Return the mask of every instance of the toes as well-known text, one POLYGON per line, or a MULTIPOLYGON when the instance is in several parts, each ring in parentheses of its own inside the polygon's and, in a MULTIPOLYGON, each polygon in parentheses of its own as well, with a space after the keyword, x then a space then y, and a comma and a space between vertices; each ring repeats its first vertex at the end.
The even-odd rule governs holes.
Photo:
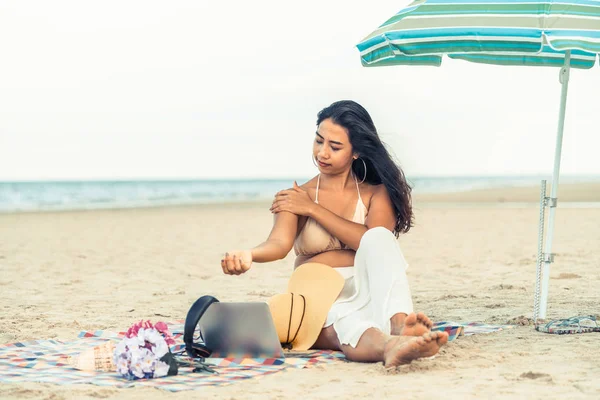
POLYGON ((431 329, 433 326, 433 322, 429 318, 425 316, 425 325, 429 328, 431 329))
POLYGON ((433 332, 428 332, 427 335, 433 339, 431 340, 436 340, 440 338, 442 336, 447 336, 447 332, 435 331, 433 332))
POLYGON ((422 335, 422 336, 425 341, 426 342, 428 343, 432 341, 437 339, 437 334, 436 336, 435 332, 429 332, 422 335))
POLYGON ((420 311, 417 315, 417 320, 427 327, 427 328, 431 328, 433 325, 432 321, 423 313, 421 312, 420 311))
POLYGON ((423 335, 424 338, 427 338, 427 342, 433 341, 434 340, 438 342, 438 344, 442 345, 448 342, 448 334, 445 332, 437 331, 435 332, 430 332, 423 335))
POLYGON ((448 341, 448 333, 444 332, 435 332, 438 333, 437 338, 437 340, 440 345, 446 344, 448 341))
POLYGON ((419 346, 424 345, 428 342, 427 338, 425 336, 421 336, 419 337, 415 337, 414 340, 419 346))
POLYGON ((404 326, 407 327, 407 326, 410 327, 415 326, 418 320, 418 319, 417 315, 415 313, 411 313, 405 318, 404 322, 404 326))

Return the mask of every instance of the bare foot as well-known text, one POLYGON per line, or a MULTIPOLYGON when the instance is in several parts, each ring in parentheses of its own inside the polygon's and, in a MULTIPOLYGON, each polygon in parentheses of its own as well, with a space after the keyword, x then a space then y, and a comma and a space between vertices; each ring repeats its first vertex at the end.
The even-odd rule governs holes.
POLYGON ((394 320, 392 319, 391 335, 404 336, 420 336, 430 331, 433 325, 432 321, 424 314, 424 313, 420 312, 416 314, 412 313, 407 316, 404 319, 402 324, 394 324, 394 320))
POLYGON ((445 332, 430 332, 418 337, 408 337, 396 336, 389 340, 384 349, 384 367, 389 368, 401 365, 408 364, 414 360, 419 358, 432 356, 438 353, 439 349, 448 342, 448 334, 445 332))

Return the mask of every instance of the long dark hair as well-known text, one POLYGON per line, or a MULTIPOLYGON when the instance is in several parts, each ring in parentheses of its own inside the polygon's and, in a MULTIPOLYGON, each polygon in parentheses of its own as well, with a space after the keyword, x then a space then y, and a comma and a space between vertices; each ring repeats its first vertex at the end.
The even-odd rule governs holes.
POLYGON ((354 151, 363 160, 365 164, 360 160, 355 160, 352 164, 352 170, 355 176, 361 180, 365 175, 364 165, 366 165, 366 176, 364 181, 372 185, 384 184, 393 205, 396 216, 396 223, 394 229, 394 233, 397 238, 400 233, 407 233, 413 225, 414 216, 412 210, 411 193, 412 189, 407 182, 403 171, 392 158, 383 143, 380 139, 372 119, 364 107, 353 101, 344 100, 333 103, 319 112, 317 118, 317 126, 323 121, 330 118, 333 122, 343 127, 348 131, 349 139, 354 151))

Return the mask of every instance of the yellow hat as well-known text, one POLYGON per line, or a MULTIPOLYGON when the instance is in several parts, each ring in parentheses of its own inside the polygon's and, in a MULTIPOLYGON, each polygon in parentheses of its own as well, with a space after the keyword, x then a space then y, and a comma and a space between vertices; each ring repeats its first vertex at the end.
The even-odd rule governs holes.
POLYGON ((296 268, 289 280, 287 293, 273 296, 269 301, 269 305, 273 319, 280 341, 283 345, 296 351, 306 351, 316 342, 326 320, 328 312, 343 288, 345 280, 337 271, 327 265, 318 263, 307 263, 296 268))

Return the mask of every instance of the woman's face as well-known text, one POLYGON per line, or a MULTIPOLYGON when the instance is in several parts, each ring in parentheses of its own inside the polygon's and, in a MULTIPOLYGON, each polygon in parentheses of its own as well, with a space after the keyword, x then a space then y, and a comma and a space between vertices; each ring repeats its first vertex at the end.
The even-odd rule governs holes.
POLYGON ((347 131, 344 127, 334 123, 331 119, 325 119, 319 125, 315 137, 313 148, 313 157, 315 158, 321 172, 330 173, 338 173, 350 167, 353 160, 353 151, 347 131))

